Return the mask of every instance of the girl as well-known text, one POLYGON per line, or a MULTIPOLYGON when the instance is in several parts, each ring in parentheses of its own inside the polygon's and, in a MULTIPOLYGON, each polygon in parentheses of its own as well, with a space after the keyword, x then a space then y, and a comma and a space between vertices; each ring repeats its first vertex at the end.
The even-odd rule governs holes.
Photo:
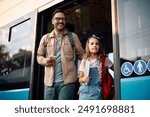
MULTIPOLYGON (((79 69, 79 73, 80 73, 79 77, 79 81, 81 85, 80 84, 79 93, 79 100, 97 100, 102 99, 102 93, 101 80, 100 75, 101 77, 101 67, 102 69, 101 59, 103 55, 102 52, 102 47, 100 42, 100 38, 95 36, 96 35, 93 35, 87 40, 86 45, 86 55, 85 59, 82 60, 79 69), (88 72, 87 70, 89 70, 89 73, 88 72), (89 65, 87 64, 88 62, 89 64, 89 65), (88 68, 89 66, 89 69, 88 68)), ((105 61, 104 67, 113 69, 113 64, 107 57, 105 61)))

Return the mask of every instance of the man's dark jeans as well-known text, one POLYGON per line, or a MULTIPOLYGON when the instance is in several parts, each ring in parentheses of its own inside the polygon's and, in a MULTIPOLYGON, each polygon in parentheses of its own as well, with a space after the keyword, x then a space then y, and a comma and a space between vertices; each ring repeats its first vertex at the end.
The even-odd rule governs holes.
POLYGON ((47 100, 73 100, 75 96, 75 87, 76 83, 74 83, 64 84, 63 80, 62 82, 58 82, 53 84, 53 86, 45 86, 44 99, 47 100))

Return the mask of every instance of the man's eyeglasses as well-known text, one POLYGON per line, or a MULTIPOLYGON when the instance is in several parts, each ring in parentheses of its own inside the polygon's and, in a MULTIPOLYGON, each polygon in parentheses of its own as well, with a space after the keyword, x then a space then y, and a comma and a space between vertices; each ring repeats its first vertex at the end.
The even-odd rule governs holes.
POLYGON ((99 37, 94 34, 91 36, 91 37, 95 38, 99 40, 100 40, 100 37, 99 37))
POLYGON ((62 20, 63 21, 67 20, 65 18, 57 17, 55 17, 54 20, 58 21, 62 20))

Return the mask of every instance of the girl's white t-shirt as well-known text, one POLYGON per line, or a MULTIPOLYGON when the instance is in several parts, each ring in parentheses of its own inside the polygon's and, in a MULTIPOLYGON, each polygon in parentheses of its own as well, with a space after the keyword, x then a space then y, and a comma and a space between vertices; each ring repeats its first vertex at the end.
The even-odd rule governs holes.
MULTIPOLYGON (((90 62, 90 68, 94 67, 98 67, 99 65, 99 63, 100 61, 96 59, 95 59, 91 61, 90 62)), ((86 59, 83 59, 80 64, 79 68, 79 72, 80 71, 84 72, 85 70, 85 65, 86 59)), ((106 57, 105 63, 104 67, 109 68, 113 65, 112 61, 108 58, 106 57)))

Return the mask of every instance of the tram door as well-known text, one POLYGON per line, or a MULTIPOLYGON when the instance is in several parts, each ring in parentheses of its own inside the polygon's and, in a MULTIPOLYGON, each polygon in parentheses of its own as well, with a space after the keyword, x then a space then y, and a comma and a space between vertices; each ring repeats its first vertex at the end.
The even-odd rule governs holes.
POLYGON ((150 15, 149 10, 150 12, 150 1, 148 0, 118 0, 119 21, 119 38, 120 52, 120 56, 121 84, 121 99, 126 100, 146 100, 150 99, 150 44, 150 15))
POLYGON ((32 55, 34 46, 32 45, 34 36, 33 34, 34 32, 34 27, 36 11, 33 11, 15 20, 11 20, 7 19, 6 21, 10 21, 8 24, 3 27, 0 28, 0 100, 25 100, 29 98, 29 92, 30 82, 32 75, 32 67, 33 69, 32 60, 33 56, 32 55))
MULTIPOLYGON (((103 47, 105 51, 105 53, 109 55, 112 59, 112 52, 113 54, 112 46, 112 42, 111 13, 111 1, 109 0, 74 0, 72 1, 68 0, 64 0, 66 1, 62 2, 43 11, 38 14, 37 33, 37 40, 36 44, 38 45, 39 42, 42 36, 43 35, 53 30, 53 26, 51 23, 51 19, 52 11, 53 11, 58 8, 63 10, 67 13, 66 20, 67 23, 67 27, 70 31, 74 31, 78 35, 81 42, 83 46, 84 49, 85 47, 86 42, 87 38, 93 34, 94 34, 102 39, 103 47)), ((37 71, 34 77, 34 85, 32 99, 43 99, 43 93, 42 93, 44 89, 43 82, 43 67, 35 63, 35 67, 37 71)))

